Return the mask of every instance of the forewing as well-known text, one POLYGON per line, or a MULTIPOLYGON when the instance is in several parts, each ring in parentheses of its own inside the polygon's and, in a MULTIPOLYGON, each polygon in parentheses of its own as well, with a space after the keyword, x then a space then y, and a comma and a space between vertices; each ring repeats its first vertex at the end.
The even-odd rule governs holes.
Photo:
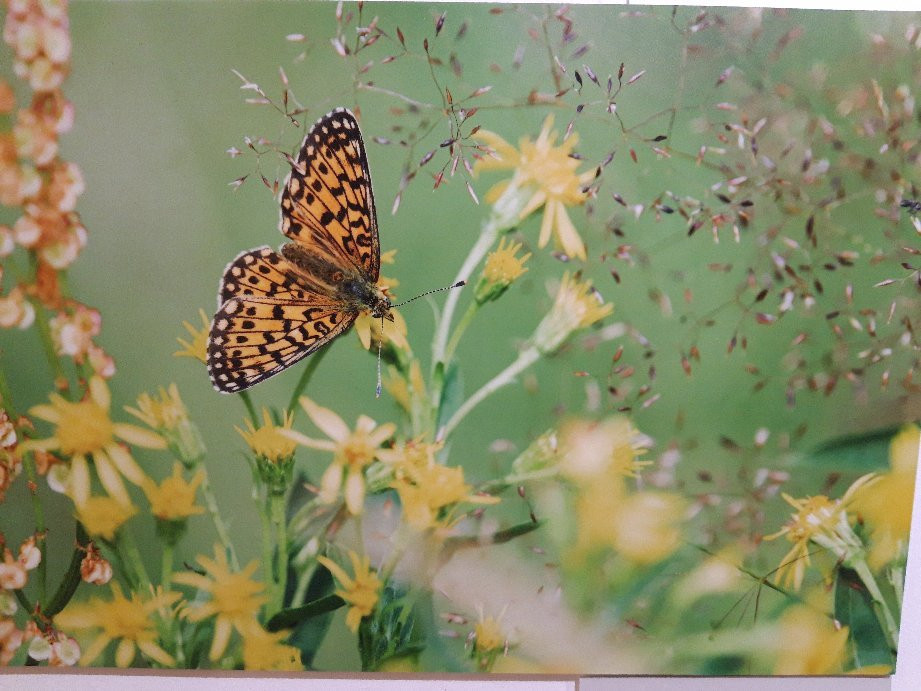
POLYGON ((355 320, 356 313, 343 311, 339 305, 321 304, 314 300, 297 300, 269 296, 239 295, 228 300, 220 307, 212 323, 207 346, 207 365, 210 379, 217 390, 226 393, 242 391, 278 373, 319 349, 347 330, 355 320))
POLYGON ((317 121, 306 136, 297 159, 286 182, 282 195, 280 229, 284 234, 310 251, 327 256, 335 263, 344 266, 352 265, 361 270, 373 283, 379 276, 380 252, 376 213, 366 152, 356 119, 348 109, 338 108, 317 121))
POLYGON ((287 260, 269 247, 259 247, 242 253, 227 265, 220 283, 218 301, 219 307, 231 298, 241 296, 252 296, 285 298, 299 300, 308 299, 309 294, 292 279, 287 260))

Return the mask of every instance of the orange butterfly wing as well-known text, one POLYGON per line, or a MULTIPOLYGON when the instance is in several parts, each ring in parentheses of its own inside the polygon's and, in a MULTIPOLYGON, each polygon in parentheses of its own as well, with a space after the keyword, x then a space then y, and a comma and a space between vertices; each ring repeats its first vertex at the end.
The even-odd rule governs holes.
POLYGON ((372 284, 379 278, 380 252, 376 213, 365 147, 354 115, 346 109, 338 108, 317 121, 305 138, 298 157, 286 182, 282 193, 280 231, 309 250, 326 256, 332 261, 342 266, 352 265, 360 269, 372 284))
POLYGON ((347 330, 355 320, 357 313, 341 311, 341 306, 287 297, 240 295, 224 302, 214 317, 208 341, 208 370, 213 384, 220 392, 231 393, 244 390, 274 375, 322 347, 347 330))
MULTIPOLYGON (((284 257, 265 246, 241 253, 226 267, 219 289, 219 307, 212 322, 207 347, 208 372, 215 388, 224 393, 240 392, 280 372, 333 340, 351 326, 359 313, 333 294, 317 292, 323 281, 311 282, 308 274, 300 274, 284 257)), ((352 113, 340 107, 317 121, 308 133, 282 192, 280 230, 304 249, 323 258, 327 265, 357 269, 372 286, 379 276, 380 252, 375 208, 366 153, 358 125, 352 113)))

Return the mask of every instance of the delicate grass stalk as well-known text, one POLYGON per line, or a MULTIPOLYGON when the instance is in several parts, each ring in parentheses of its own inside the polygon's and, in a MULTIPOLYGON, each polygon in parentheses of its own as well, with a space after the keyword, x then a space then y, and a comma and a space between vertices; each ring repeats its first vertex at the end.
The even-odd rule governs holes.
POLYGON ((438 434, 439 438, 447 438, 470 411, 499 389, 513 382, 518 375, 537 361, 540 357, 540 352, 536 346, 532 345, 520 353, 517 359, 504 370, 468 398, 458 409, 438 434))
POLYGON ((230 539, 229 532, 221 516, 218 508, 216 499, 207 470, 203 463, 197 463, 196 465, 203 470, 203 478, 200 488, 206 506, 216 530, 218 537, 226 552, 231 567, 236 571, 240 568, 238 560, 232 543, 230 539))
POLYGON ((47 556, 45 552, 46 543, 45 539, 46 535, 45 518, 42 504, 37 492, 37 471, 33 454, 27 454, 24 463, 30 487, 35 487, 29 493, 35 520, 35 527, 36 543, 41 553, 41 559, 37 567, 37 571, 39 595, 39 602, 46 606, 47 586, 47 556))
POLYGON ((329 348, 323 348, 310 356, 294 389, 286 411, 294 418, 300 408, 298 404, 300 397, 306 388, 314 373, 327 352, 329 348))
POLYGON ((445 349, 444 360, 446 364, 453 359, 454 353, 461 338, 477 313, 481 304, 474 299, 470 304, 455 328, 445 349))
POLYGON ((260 427, 260 422, 248 391, 240 391, 238 395, 243 402, 246 408, 251 420, 256 428, 260 427))
POLYGON ((870 594, 878 617, 881 615, 881 623, 892 651, 897 651, 899 630, 892 613, 882 594, 866 561, 862 559, 852 560, 850 565, 858 575, 870 594))

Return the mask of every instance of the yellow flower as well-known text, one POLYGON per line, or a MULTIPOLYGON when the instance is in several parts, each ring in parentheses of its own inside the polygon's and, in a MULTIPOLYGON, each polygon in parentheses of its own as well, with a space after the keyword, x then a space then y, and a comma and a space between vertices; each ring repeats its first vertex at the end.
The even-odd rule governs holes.
POLYGON ((632 424, 626 417, 614 416, 601 421, 570 420, 561 427, 559 435, 560 470, 569 480, 579 483, 595 483, 603 476, 629 477, 636 478, 643 467, 650 465, 650 461, 640 461, 638 457, 647 451, 648 441, 632 424))
POLYGON ((547 354, 554 352, 574 331, 588 327, 613 312, 613 304, 604 302, 593 290, 590 284, 580 282, 566 272, 563 276, 553 305, 550 311, 542 320, 536 329, 533 339, 540 352, 547 354))
POLYGON ((809 542, 813 542, 832 551, 837 558, 844 562, 863 552, 863 545, 851 528, 846 510, 860 489, 866 486, 876 478, 872 473, 859 478, 850 486, 841 499, 832 500, 822 494, 798 500, 783 492, 782 497, 797 511, 780 531, 763 538, 770 541, 785 534, 793 546, 783 559, 775 573, 774 582, 798 590, 802 584, 806 569, 810 564, 809 542))
POLYGON ((117 532, 123 524, 137 513, 137 508, 129 501, 123 502, 113 497, 91 496, 81 502, 77 503, 76 519, 83 525, 89 535, 107 540, 112 540, 117 532))
POLYGON ((611 539, 612 546, 622 555, 636 564, 651 564, 661 561, 674 552, 681 544, 681 525, 685 516, 685 501, 677 494, 662 492, 644 491, 630 495, 618 502, 612 526, 611 539))
POLYGON ((392 343, 395 347, 406 351, 410 349, 406 336, 408 332, 406 321, 398 310, 392 309, 393 321, 387 324, 387 320, 372 317, 371 313, 367 311, 360 313, 355 322, 355 330, 364 349, 377 348, 379 342, 385 346, 392 343))
POLYGON ((111 583, 112 598, 107 601, 93 596, 88 602, 71 604, 55 618, 55 625, 63 629, 100 629, 99 633, 85 650, 80 660, 81 665, 90 665, 113 640, 120 640, 115 652, 115 664, 122 669, 132 664, 138 648, 148 658, 164 666, 174 666, 175 660, 157 643, 158 635, 155 614, 159 612, 166 620, 170 618, 163 613, 181 596, 177 593, 159 593, 143 599, 138 593, 131 593, 130 599, 125 597, 117 583, 111 583))
POLYGON ((167 390, 160 387, 156 398, 146 393, 141 394, 137 400, 138 408, 125 407, 125 411, 133 415, 155 430, 172 430, 177 428, 188 419, 188 413, 175 383, 171 383, 167 390))
POLYGON ((506 238, 502 238, 496 250, 487 256, 482 275, 476 287, 475 296, 478 303, 482 304, 490 300, 496 299, 516 280, 528 270, 524 265, 531 256, 530 252, 519 257, 517 254, 522 247, 521 243, 506 243, 506 238))
POLYGON ((354 576, 350 577, 340 566, 330 559, 322 556, 317 557, 318 561, 330 571, 341 587, 335 593, 350 605, 346 618, 346 625, 353 633, 357 632, 361 619, 371 614, 379 599, 379 592, 383 584, 377 576, 375 572, 370 569, 370 560, 368 556, 360 557, 353 551, 348 551, 354 576))
POLYGON ((420 401, 426 400, 426 389, 418 359, 413 359, 410 363, 410 369, 408 378, 399 373, 395 367, 388 367, 388 375, 383 384, 384 388, 405 411, 411 412, 413 400, 420 401))
POLYGON ((166 391, 160 386, 157 397, 153 397, 146 393, 137 398, 137 408, 125 407, 126 412, 130 413, 164 436, 170 448, 184 463, 190 465, 199 461, 205 452, 204 443, 197 428, 188 417, 188 412, 181 398, 176 384, 172 383, 166 391))
POLYGON ((495 203, 509 187, 517 187, 531 192, 531 196, 524 204, 518 216, 522 220, 543 205, 544 213, 538 243, 541 248, 546 246, 553 232, 556 246, 571 257, 586 260, 585 247, 566 210, 567 206, 582 205, 588 198, 583 188, 594 178, 594 170, 577 173, 579 161, 570 155, 579 138, 574 133, 558 146, 554 146, 557 136, 557 132, 551 132, 554 117, 549 114, 536 141, 524 137, 519 140, 519 151, 494 132, 481 130, 474 136, 492 150, 493 154, 477 161, 477 170, 515 170, 512 178, 496 185, 485 195, 488 203, 495 203))
POLYGON ((403 520, 416 530, 423 530, 440 525, 450 525, 451 520, 450 511, 440 517, 441 510, 459 503, 493 504, 500 502, 498 497, 472 494, 472 487, 464 481, 463 467, 448 468, 435 462, 434 455, 442 444, 426 444, 419 441, 413 441, 387 452, 381 452, 381 459, 395 465, 393 488, 397 490, 401 501, 403 520))
POLYGON ((827 617, 806 606, 796 605, 786 609, 780 621, 780 630, 776 638, 778 645, 778 656, 774 669, 774 675, 829 675, 841 673, 845 657, 848 632, 848 627, 836 628, 835 624, 827 617))
POLYGON ((305 396, 299 400, 302 406, 316 426, 328 436, 329 440, 315 440, 294 430, 286 430, 282 432, 287 438, 310 448, 329 451, 334 454, 333 461, 321 477, 319 498, 326 503, 335 503, 344 485, 344 494, 347 508, 352 515, 359 515, 362 511, 365 493, 364 468, 377 458, 380 445, 394 433, 396 426, 390 422, 380 425, 366 415, 361 415, 356 422, 355 430, 351 431, 342 419, 332 411, 319 406, 305 396))
POLYGON ((285 631, 273 633, 267 632, 255 620, 241 633, 243 641, 243 659, 244 669, 251 670, 296 671, 303 671, 304 667, 301 662, 300 652, 298 648, 282 643, 289 633, 285 631))
POLYGON ((211 599, 203 603, 196 602, 183 609, 183 616, 195 623, 216 615, 214 635, 209 653, 210 660, 216 661, 226 649, 233 627, 243 636, 263 605, 268 599, 263 593, 263 585, 251 578, 258 567, 258 562, 254 560, 237 573, 231 572, 224 549, 217 543, 214 547, 215 559, 201 555, 196 558, 208 575, 202 575, 191 571, 176 574, 173 578, 174 582, 194 587, 210 595, 211 599))
POLYGON ((176 356, 181 357, 191 357, 196 359, 203 363, 207 362, 207 342, 210 329, 210 321, 204 310, 200 308, 199 313, 202 323, 202 327, 197 328, 187 321, 183 321, 183 325, 188 332, 190 339, 188 341, 182 338, 176 339, 183 348, 173 354, 176 356))
POLYGON ((872 527, 868 564, 875 570, 905 554, 910 529, 919 447, 919 428, 913 424, 904 428, 892 439, 889 452, 891 472, 880 475, 878 481, 863 488, 854 499, 853 507, 872 527))
POLYGON ((290 431, 293 420, 293 415, 284 412, 282 425, 278 426, 273 423, 267 408, 263 408, 263 425, 257 429, 249 419, 245 420, 248 429, 235 428, 244 439, 255 454, 264 458, 274 464, 279 464, 290 460, 296 448, 296 442, 289 437, 285 435, 283 431, 290 431))
POLYGON ((159 519, 169 521, 175 521, 184 519, 192 515, 204 513, 204 508, 195 504, 195 492, 204 479, 204 471, 200 469, 188 483, 182 476, 182 466, 179 462, 173 464, 173 474, 164 479, 159 486, 152 481, 145 482, 143 489, 150 503, 152 514, 159 519))
POLYGON ((89 498, 90 486, 88 456, 92 457, 100 481, 113 498, 127 505, 130 499, 121 479, 122 475, 135 485, 141 486, 147 477, 126 448, 116 441, 116 437, 134 445, 155 449, 165 448, 165 441, 159 435, 131 424, 113 422, 109 417, 110 393, 105 381, 96 375, 89 381, 89 396, 78 402, 71 402, 54 393, 50 395, 50 404, 37 405, 29 410, 32 415, 56 425, 54 436, 43 440, 32 440, 22 445, 30 450, 57 451, 72 458, 67 492, 78 506, 89 498))
POLYGON ((474 647, 477 653, 487 653, 498 650, 503 650, 506 645, 507 637, 499 623, 505 610, 498 617, 486 616, 481 607, 478 613, 478 620, 474 629, 474 647))

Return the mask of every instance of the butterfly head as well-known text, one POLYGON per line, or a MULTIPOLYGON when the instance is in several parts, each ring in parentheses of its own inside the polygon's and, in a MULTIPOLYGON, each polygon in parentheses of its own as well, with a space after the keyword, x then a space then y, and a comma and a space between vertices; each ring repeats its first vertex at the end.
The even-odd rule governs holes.
POLYGON ((395 320, 391 311, 392 303, 390 299, 382 291, 378 290, 373 303, 370 307, 371 315, 376 319, 385 319, 392 322, 395 320))

